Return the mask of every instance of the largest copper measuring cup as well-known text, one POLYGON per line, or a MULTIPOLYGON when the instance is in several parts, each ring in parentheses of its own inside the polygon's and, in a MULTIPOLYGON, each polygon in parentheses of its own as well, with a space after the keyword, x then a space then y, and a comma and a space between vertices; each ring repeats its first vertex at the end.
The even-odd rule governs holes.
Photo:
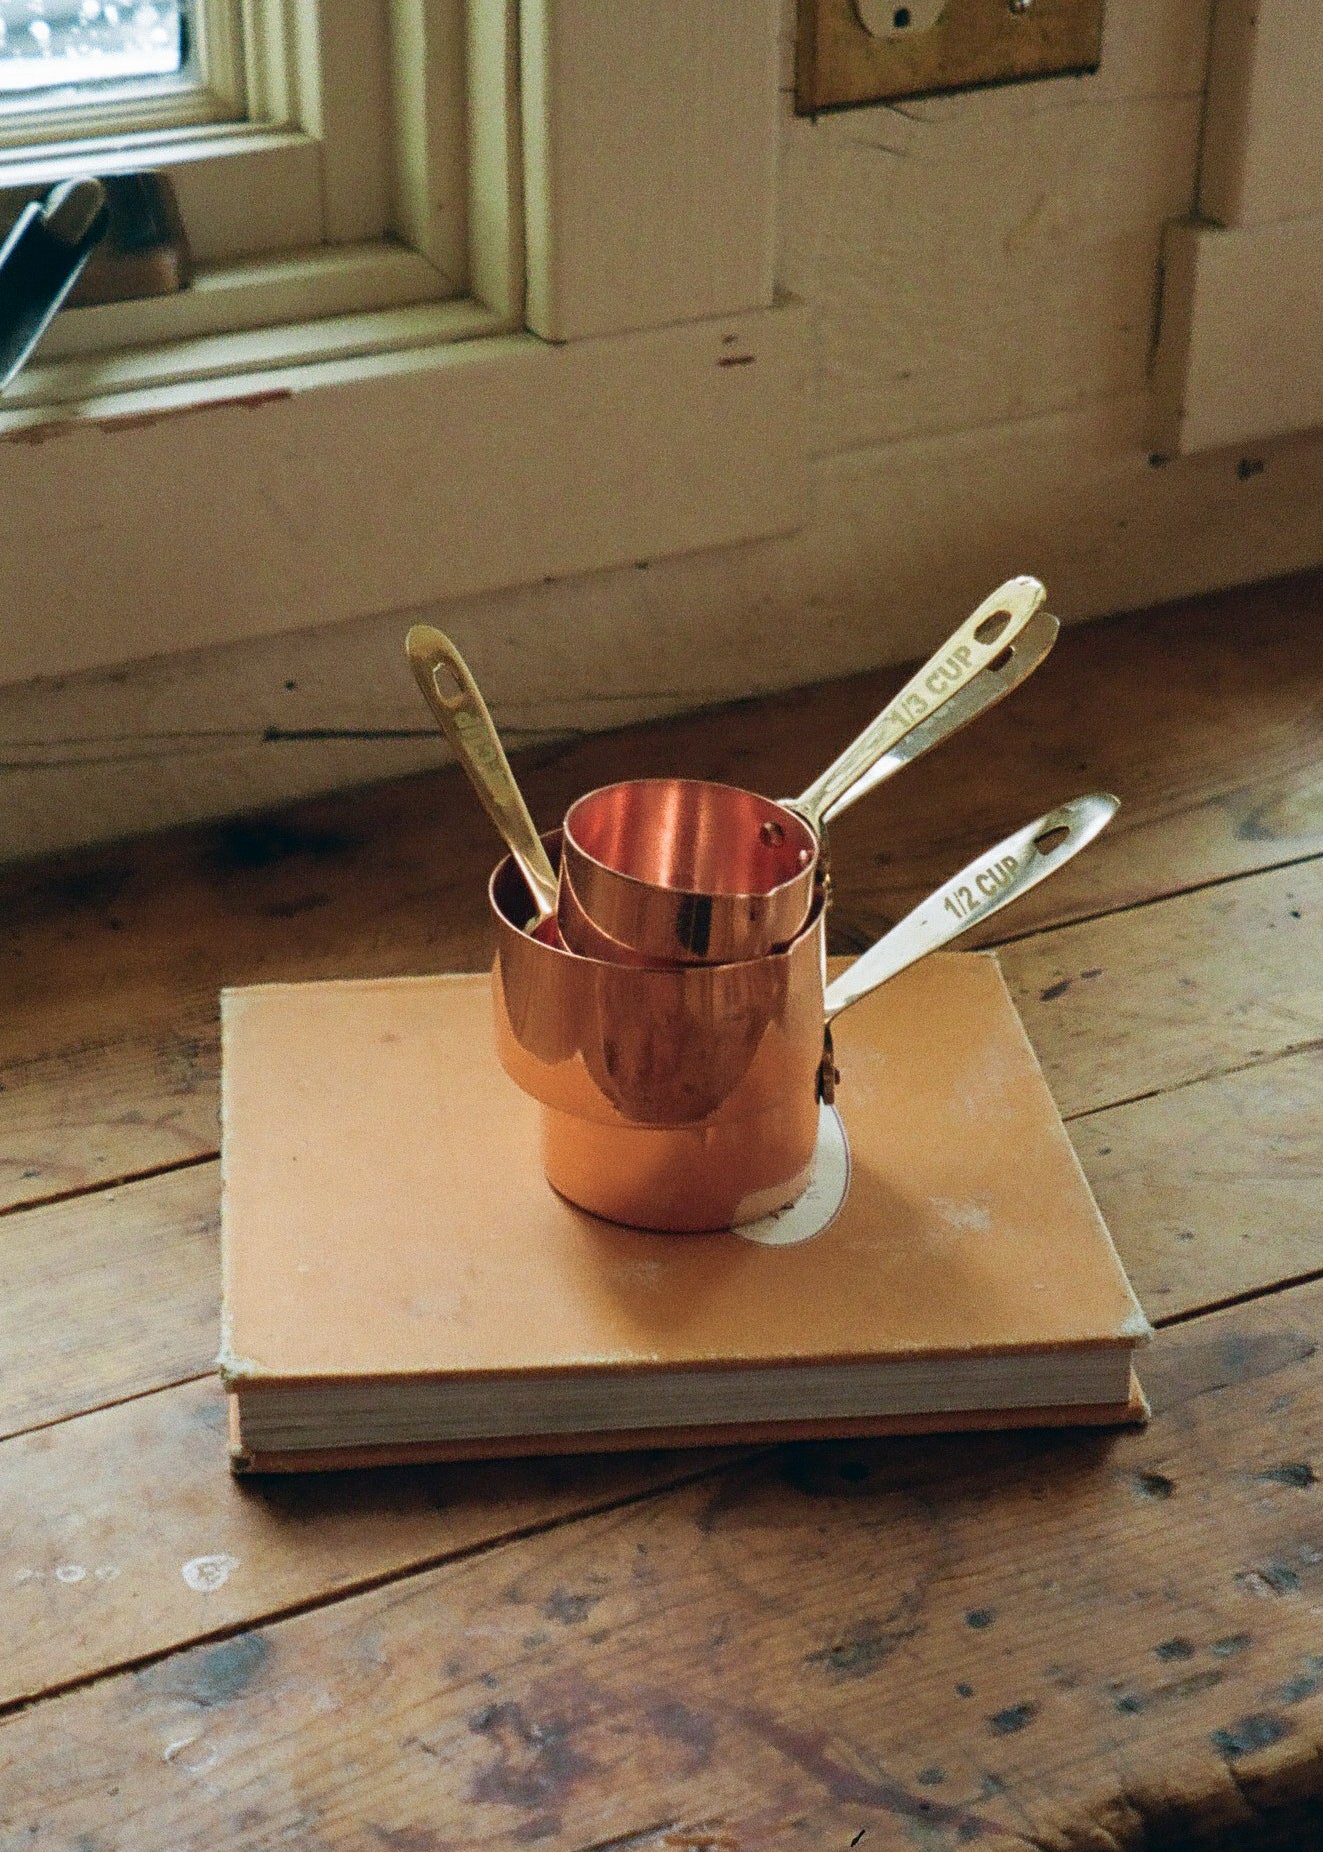
POLYGON ((736 1225, 791 1201, 807 1186, 818 1124, 817 1080, 823 1053, 824 928, 821 904, 788 948, 758 959, 721 965, 656 968, 585 958, 524 931, 534 904, 513 860, 506 859, 491 878, 490 895, 497 936, 493 989, 496 1050, 508 1077, 540 1104, 542 1164, 549 1183, 572 1202, 610 1220, 662 1230, 693 1231, 736 1225))
POLYGON ((822 1100, 832 1098, 835 1077, 828 1027, 831 1019, 923 955, 949 942, 1036 884, 1092 840, 1115 812, 1116 799, 1099 795, 1075 800, 1025 826, 941 887, 829 985, 825 985, 825 930, 820 896, 806 925, 785 950, 738 964, 658 969, 586 959, 523 931, 534 905, 512 861, 501 863, 489 887, 497 937, 493 992, 498 1057, 510 1078, 541 1104, 543 1166, 550 1184, 571 1201, 605 1218, 647 1228, 694 1231, 737 1226, 793 1202, 809 1182, 822 1100))
MULTIPOLYGON (((580 953, 628 962, 702 964, 748 959, 786 945, 807 919, 818 880, 823 828, 831 815, 872 787, 879 762, 1009 652, 1041 607, 1046 593, 1038 580, 1021 576, 992 593, 859 736, 799 798, 777 802, 732 786, 684 778, 627 781, 587 793, 566 813, 557 907, 559 929, 566 944, 580 953)), ((1050 618, 1035 660, 1040 660, 1056 631, 1050 618)), ((1002 691, 994 685, 965 717, 1002 691)))

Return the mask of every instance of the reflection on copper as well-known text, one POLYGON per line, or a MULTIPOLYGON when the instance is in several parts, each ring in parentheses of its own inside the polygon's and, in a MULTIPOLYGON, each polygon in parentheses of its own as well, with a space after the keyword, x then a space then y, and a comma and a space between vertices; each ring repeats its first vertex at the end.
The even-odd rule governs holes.
POLYGON ((567 945, 588 955, 609 955, 612 947, 650 963, 715 963, 747 960, 787 945, 804 926, 814 899, 820 843, 811 827, 795 812, 754 793, 716 783, 670 778, 629 781, 589 792, 566 812, 559 906, 560 929, 567 945))
MULTIPOLYGON (((578 1206, 605 1218, 647 1228, 697 1232, 753 1220, 795 1201, 809 1180, 818 1127, 818 1079, 824 1040, 825 930, 821 895, 814 896, 809 921, 784 951, 737 963, 656 968, 587 958, 524 930, 536 911, 517 866, 508 857, 491 877, 490 896, 497 937, 493 990, 497 1054, 510 1079, 541 1104, 543 1165, 550 1184, 578 1206)), ((555 833, 545 839, 554 863, 560 848, 555 833)))
MULTIPOLYGON (((825 936, 820 902, 815 901, 811 921, 782 953, 726 965, 649 968, 585 958, 522 930, 535 910, 514 862, 506 859, 492 877, 490 894, 497 935, 494 987, 498 1054, 513 1080, 542 1103, 608 1124, 689 1125, 709 1120, 719 1112, 742 1118, 784 1099, 787 1089, 813 1083, 822 1052, 825 936)), ((557 847, 554 836, 546 838, 554 861, 557 847)))
POLYGON ((809 1184, 817 1136, 819 1108, 811 1089, 801 1089, 781 1106, 743 1119, 718 1118, 700 1127, 663 1128, 609 1125, 542 1107, 542 1156, 548 1182, 571 1202, 611 1221, 668 1231, 699 1232, 732 1227, 761 1218, 794 1202, 809 1184))
MULTIPOLYGON (((671 965, 675 960, 653 958, 608 936, 585 913, 567 876, 558 883, 557 912, 552 923, 559 942, 579 955, 610 963, 640 966, 671 965)), ((545 929, 539 929, 541 936, 545 936, 545 929)))

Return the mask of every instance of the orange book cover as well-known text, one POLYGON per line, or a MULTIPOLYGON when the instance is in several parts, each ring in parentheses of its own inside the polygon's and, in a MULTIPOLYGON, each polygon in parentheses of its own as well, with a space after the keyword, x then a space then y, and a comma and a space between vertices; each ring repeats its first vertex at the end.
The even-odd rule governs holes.
POLYGON ((932 955, 836 1021, 839 1120, 826 1113, 813 1191, 797 1208, 740 1231, 695 1235, 649 1233, 598 1220, 555 1196, 541 1173, 537 1108, 502 1073, 493 1050, 485 975, 262 985, 223 996, 223 1376, 230 1394, 233 1464, 251 1470, 757 1438, 1143 1418, 1129 1359, 1148 1332, 992 954, 932 955))

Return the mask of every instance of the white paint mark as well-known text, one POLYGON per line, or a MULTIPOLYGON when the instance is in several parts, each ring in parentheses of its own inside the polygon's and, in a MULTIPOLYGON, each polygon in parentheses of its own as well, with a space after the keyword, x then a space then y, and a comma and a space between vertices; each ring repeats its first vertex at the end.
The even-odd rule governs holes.
POLYGON ((1260 1572, 1251 1570, 1238 1574, 1234 1579, 1246 1591, 1258 1597, 1268 1599, 1280 1592, 1260 1572))
POLYGON ((74 1563, 59 1565, 55 1571, 56 1580, 65 1585, 76 1584, 84 1580, 88 1572, 83 1565, 74 1563))
POLYGON ((15 1572, 13 1580, 16 1585, 21 1585, 42 1579, 43 1571, 32 1567, 25 1567, 15 1572))
POLYGON ((991 1225, 991 1212, 985 1203, 958 1199, 936 1198, 933 1205, 949 1227, 979 1233, 986 1233, 991 1225))
POLYGON ((822 1106, 812 1175, 805 1191, 791 1205, 736 1227, 735 1234, 745 1240, 769 1247, 796 1245, 820 1234, 836 1219, 848 1193, 850 1178, 850 1155, 844 1125, 834 1107, 822 1106))
POLYGON ((97 1567, 94 1573, 98 1581, 107 1582, 117 1578, 120 1573, 119 1566, 112 1564, 104 1564, 97 1567))
POLYGON ((227 1554, 217 1553, 193 1558, 181 1565, 181 1574, 189 1588, 197 1592, 209 1593, 217 1591, 225 1584, 233 1570, 239 1566, 239 1559, 227 1554))
POLYGON ((184 1749, 198 1739, 191 1736, 183 1739, 177 1739, 168 1744, 163 1753, 162 1760, 169 1763, 184 1749))

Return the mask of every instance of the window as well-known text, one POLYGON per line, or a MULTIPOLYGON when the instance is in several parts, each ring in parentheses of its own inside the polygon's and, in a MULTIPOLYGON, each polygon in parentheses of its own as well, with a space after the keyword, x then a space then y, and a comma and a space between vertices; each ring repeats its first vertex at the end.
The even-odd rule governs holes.
POLYGON ((12 129, 16 118, 42 116, 61 110, 94 110, 102 103, 181 92, 194 89, 207 62, 202 43, 203 20, 194 18, 188 0, 53 0, 0 0, 0 94, 12 129))
POLYGON ((0 169, 4 184, 42 186, 68 174, 163 166, 172 176, 201 261, 194 285, 173 297, 63 311, 0 405, 0 589, 15 620, 0 630, 0 679, 15 680, 377 612, 787 531, 804 519, 807 457, 801 405, 805 318, 772 288, 781 52, 779 0, 381 0, 243 0, 243 112, 231 118, 28 146, 0 169))
MULTIPOLYGON (((506 117, 502 6, 474 6, 471 33, 462 0, 142 0, 0 0, 5 36, 0 58, 0 179, 12 213, 60 177, 152 169, 168 174, 198 269, 185 297, 80 310, 60 316, 40 351, 43 362, 119 349, 456 300, 469 286, 465 71, 502 124, 506 117)), ((17 385, 8 402, 50 404, 60 383, 42 368, 17 385)), ((325 352, 335 343, 326 330, 267 347, 273 358, 325 352)), ((413 337, 436 338, 442 322, 414 317, 413 337)), ((346 352, 362 342, 362 330, 345 329, 346 352)), ((221 348, 211 362, 229 365, 234 354, 221 348)), ((70 374, 64 384, 81 393, 82 377, 70 374)))

